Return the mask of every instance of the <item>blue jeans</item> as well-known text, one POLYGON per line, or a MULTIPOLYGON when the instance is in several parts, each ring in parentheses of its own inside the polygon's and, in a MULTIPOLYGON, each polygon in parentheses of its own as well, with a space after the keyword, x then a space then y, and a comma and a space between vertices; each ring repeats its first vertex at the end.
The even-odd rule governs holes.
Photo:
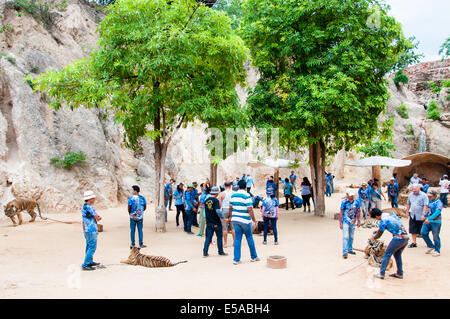
POLYGON ((130 227, 131 245, 134 246, 135 246, 135 232, 136 226, 138 230, 139 244, 140 248, 143 244, 143 219, 138 220, 130 218, 130 227))
POLYGON ((252 223, 247 224, 239 222, 233 221, 232 222, 235 232, 234 255, 234 261, 236 262, 240 261, 241 257, 241 244, 244 233, 250 250, 251 258, 253 259, 258 258, 252 234, 252 223))
POLYGON ((348 224, 344 222, 343 225, 343 255, 347 255, 349 251, 353 251, 352 245, 353 245, 354 234, 355 230, 355 224, 348 224))
POLYGON ((263 216, 264 224, 264 242, 268 241, 267 240, 267 235, 269 227, 269 223, 270 221, 274 234, 274 240, 276 244, 278 242, 277 229, 276 225, 277 221, 277 218, 271 218, 263 216))
POLYGON ((440 253, 441 243, 440 237, 439 236, 441 228, 441 223, 431 223, 431 222, 427 224, 423 223, 421 231, 421 234, 423 238, 426 243, 428 248, 434 248, 436 252, 440 253), (429 233, 431 231, 433 236, 434 246, 433 244, 429 237, 429 233))
POLYGON ((193 224, 194 220, 194 216, 197 214, 191 209, 190 210, 186 210, 185 218, 186 218, 184 225, 185 225, 185 229, 184 230, 189 233, 191 232, 191 228, 193 224))
POLYGON ((397 209, 398 207, 398 196, 394 196, 390 195, 389 196, 391 203, 392 208, 396 207, 397 209))
POLYGON ((164 198, 164 205, 166 209, 168 205, 169 206, 169 210, 171 210, 173 196, 171 196, 167 198, 164 198))
POLYGON ((223 239, 222 226, 221 224, 217 225, 211 223, 207 223, 206 226, 206 237, 204 245, 203 253, 204 257, 208 252, 209 247, 211 242, 212 242, 212 238, 215 232, 217 239, 217 243, 218 251, 219 255, 224 253, 223 248, 223 239))
POLYGON ((409 238, 401 239, 394 238, 392 239, 385 252, 382 259, 380 269, 380 275, 385 277, 385 272, 388 265, 391 257, 393 255, 396 262, 397 268, 397 274, 403 277, 402 259, 401 255, 404 249, 408 243, 409 238))
POLYGON ((325 196, 330 196, 330 198, 332 193, 331 190, 331 186, 327 183, 326 187, 325 196))
POLYGON ((369 201, 363 200, 360 202, 361 210, 363 212, 363 216, 365 220, 366 219, 369 211, 369 201))
POLYGON ((84 268, 90 266, 93 262, 93 256, 96 250, 97 246, 97 238, 98 232, 93 232, 95 233, 84 233, 84 236, 86 240, 85 258, 82 267, 84 268))
POLYGON ((448 205, 448 198, 447 200, 448 193, 440 193, 440 199, 443 204, 443 208, 444 207, 446 208, 448 205))
POLYGON ((334 193, 334 184, 335 183, 331 182, 331 192, 334 193))

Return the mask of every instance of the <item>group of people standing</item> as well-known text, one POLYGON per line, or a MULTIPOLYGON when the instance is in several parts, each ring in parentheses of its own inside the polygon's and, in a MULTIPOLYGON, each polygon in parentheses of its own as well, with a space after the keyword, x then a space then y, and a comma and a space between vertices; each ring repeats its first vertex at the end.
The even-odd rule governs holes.
MULTIPOLYGON (((448 194, 448 178, 445 174, 440 182, 441 188, 441 199, 438 198, 438 193, 435 189, 429 190, 429 184, 418 178, 418 174, 414 174, 409 185, 411 192, 408 197, 406 208, 407 217, 409 222, 409 232, 413 241, 408 247, 409 236, 399 217, 394 212, 381 212, 381 197, 385 198, 376 180, 372 180, 367 183, 363 183, 358 192, 358 199, 355 198, 355 192, 349 188, 346 193, 346 198, 342 201, 340 209, 340 227, 343 232, 343 258, 347 259, 349 254, 356 254, 353 250, 354 229, 361 225, 360 218, 361 210, 365 219, 370 211, 370 217, 377 219, 379 223, 378 229, 369 240, 373 241, 380 238, 384 231, 388 230, 394 236, 386 249, 381 262, 380 273, 374 276, 380 279, 385 279, 385 272, 391 256, 396 260, 397 272, 389 276, 399 279, 403 278, 402 253, 405 247, 413 248, 417 247, 416 239, 420 234, 428 248, 425 253, 436 257, 440 256, 441 241, 439 235, 442 222, 441 214, 444 206, 442 200, 442 192, 444 188, 444 194, 448 194), (430 231, 433 236, 433 242, 429 236, 430 231)), ((387 187, 387 192, 392 207, 398 208, 399 187, 397 183, 397 178, 394 174, 387 187)))

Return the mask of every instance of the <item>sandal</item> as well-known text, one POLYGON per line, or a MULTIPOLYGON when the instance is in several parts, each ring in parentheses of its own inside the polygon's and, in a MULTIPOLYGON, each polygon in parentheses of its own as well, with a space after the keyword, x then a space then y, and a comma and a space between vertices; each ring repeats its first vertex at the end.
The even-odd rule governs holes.
POLYGON ((373 277, 375 278, 382 279, 382 281, 385 277, 378 274, 374 274, 373 277))
POLYGON ((391 274, 388 276, 400 279, 403 279, 403 276, 399 275, 396 273, 392 274, 391 274))

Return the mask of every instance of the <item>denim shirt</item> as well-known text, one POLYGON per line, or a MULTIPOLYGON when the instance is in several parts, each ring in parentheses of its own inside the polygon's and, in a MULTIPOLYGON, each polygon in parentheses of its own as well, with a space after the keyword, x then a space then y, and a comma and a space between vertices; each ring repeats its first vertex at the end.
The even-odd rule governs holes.
POLYGON ((443 208, 443 204, 440 199, 436 198, 436 199, 429 201, 428 209, 426 215, 425 213, 425 218, 431 223, 437 223, 441 224, 442 222, 441 213, 443 208))
POLYGON ((82 212, 83 226, 84 233, 96 233, 98 232, 97 225, 95 218, 93 217, 97 215, 97 214, 93 206, 87 203, 85 203, 82 208, 82 212))

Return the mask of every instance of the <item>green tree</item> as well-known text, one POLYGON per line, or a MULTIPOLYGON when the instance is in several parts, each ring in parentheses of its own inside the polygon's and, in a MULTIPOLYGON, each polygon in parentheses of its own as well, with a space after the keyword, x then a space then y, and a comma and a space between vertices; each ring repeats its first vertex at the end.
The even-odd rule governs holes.
POLYGON ((232 24, 233 29, 237 29, 239 27, 241 18, 242 18, 242 4, 243 0, 218 0, 213 7, 214 9, 223 11, 227 13, 233 21, 232 24))
POLYGON ((244 15, 241 21, 241 35, 251 49, 254 63, 258 68, 261 76, 256 86, 250 93, 248 100, 250 117, 257 126, 279 127, 280 146, 294 151, 306 146, 309 150, 309 158, 315 203, 315 214, 323 216, 325 212, 324 193, 324 169, 326 156, 336 154, 340 149, 350 150, 379 134, 378 117, 385 109, 388 93, 385 75, 394 70, 401 69, 419 57, 414 54, 415 43, 403 35, 401 25, 392 17, 388 16, 388 6, 381 1, 371 0, 246 0, 243 6, 244 15))
POLYGON ((66 102, 71 109, 82 106, 99 108, 113 113, 117 122, 121 123, 125 130, 125 145, 135 150, 141 150, 142 137, 150 139, 154 143, 155 177, 156 231, 165 231, 163 196, 163 187, 167 149, 179 128, 193 121, 206 121, 210 112, 215 112, 217 108, 226 108, 230 91, 234 89, 236 83, 245 83, 245 63, 248 53, 243 41, 232 31, 230 18, 224 13, 210 8, 202 3, 191 0, 121 0, 108 7, 107 15, 99 26, 100 37, 98 47, 89 58, 76 61, 60 71, 50 71, 38 77, 34 82, 38 90, 45 92, 54 108, 58 109, 66 102))
POLYGON ((445 42, 441 45, 440 49, 439 54, 442 55, 442 60, 450 56, 450 37, 448 37, 445 42))

